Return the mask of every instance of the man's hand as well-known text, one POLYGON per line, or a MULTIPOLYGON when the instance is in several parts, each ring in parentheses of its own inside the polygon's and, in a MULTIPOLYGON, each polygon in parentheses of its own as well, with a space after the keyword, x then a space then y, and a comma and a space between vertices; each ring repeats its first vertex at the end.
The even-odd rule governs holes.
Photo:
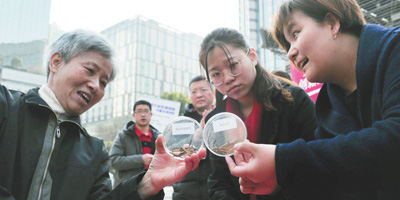
POLYGON ((145 166, 148 165, 146 166, 150 165, 151 162, 154 156, 151 154, 144 154, 142 157, 143 162, 145 166))
POLYGON ((205 119, 207 116, 211 111, 212 110, 206 110, 208 109, 204 110, 203 115, 202 113, 202 118, 200 122, 200 125, 203 129, 205 126, 205 119))
POLYGON ((163 188, 181 180, 185 175, 194 169, 198 167, 200 160, 205 157, 206 151, 203 147, 197 153, 193 154, 189 157, 187 157, 183 160, 174 158, 166 152, 163 146, 162 141, 162 135, 159 135, 156 141, 156 151, 152 161, 147 172, 140 183, 138 191, 142 199, 145 199, 158 193, 163 188))
POLYGON ((246 194, 256 194, 261 195, 270 194, 278 187, 277 182, 275 166, 275 153, 276 145, 255 144, 248 142, 243 142, 235 145, 236 151, 234 154, 236 164, 231 157, 227 156, 226 161, 230 170, 232 175, 240 177, 239 182, 241 186, 241 191, 246 194))

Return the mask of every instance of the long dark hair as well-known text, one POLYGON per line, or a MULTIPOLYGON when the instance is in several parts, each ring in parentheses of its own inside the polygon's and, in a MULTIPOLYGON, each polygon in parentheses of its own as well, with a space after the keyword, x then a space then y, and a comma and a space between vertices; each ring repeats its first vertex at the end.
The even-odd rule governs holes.
MULTIPOLYGON (((257 101, 263 103, 266 110, 277 110, 281 102, 292 102, 293 100, 290 91, 284 88, 280 81, 277 80, 274 76, 270 74, 257 62, 257 65, 255 67, 256 71, 256 75, 255 80, 252 87, 252 91, 257 101)), ((237 31, 233 29, 227 28, 218 28, 207 35, 203 41, 201 45, 201 49, 199 55, 199 60, 206 73, 207 78, 210 82, 210 78, 208 72, 208 53, 217 47, 222 49, 227 57, 230 58, 230 53, 226 45, 229 44, 236 48, 239 48, 246 52, 249 48, 242 34, 237 31)), ((223 100, 223 96, 217 89, 216 94, 216 105, 220 106, 223 100)), ((230 65, 231 59, 228 59, 230 65)))

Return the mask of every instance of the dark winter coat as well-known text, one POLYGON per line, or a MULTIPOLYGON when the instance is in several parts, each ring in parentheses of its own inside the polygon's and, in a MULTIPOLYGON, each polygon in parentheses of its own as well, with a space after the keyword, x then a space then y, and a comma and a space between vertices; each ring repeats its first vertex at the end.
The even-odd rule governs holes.
POLYGON ((360 36, 356 67, 357 94, 356 110, 353 116, 346 107, 343 100, 343 92, 338 86, 329 83, 324 85, 320 92, 316 105, 318 124, 317 137, 322 139, 306 143, 302 139, 289 144, 278 144, 276 151, 276 168, 278 183, 286 195, 292 199, 339 199, 343 200, 400 199, 400 77, 400 27, 387 29, 376 25, 365 25, 360 36))
MULTIPOLYGON (((310 140, 314 139, 314 134, 317 124, 314 112, 314 103, 306 93, 305 91, 298 87, 292 86, 286 86, 286 88, 290 90, 294 101, 283 104, 280 111, 270 111, 264 110, 264 113, 262 117, 262 127, 260 139, 260 143, 267 144, 274 144, 293 141, 299 138, 303 138, 306 140, 310 140)), ((216 156, 209 151, 206 152, 210 155, 211 163, 213 172, 209 178, 208 182, 210 189, 211 199, 218 200, 245 200, 250 199, 249 195, 241 194, 238 177, 231 175, 228 167, 224 158, 216 156)), ((226 111, 226 99, 223 105, 218 107, 207 116, 206 121, 214 115, 218 113, 226 111)), ((281 193, 278 193, 272 196, 257 196, 257 199, 268 199, 279 200, 284 199, 281 193)))
POLYGON ((186 104, 184 112, 184 116, 186 116, 196 120, 196 121, 200 122, 202 118, 202 114, 201 116, 195 109, 192 103, 187 103, 189 104, 186 104))
MULTIPOLYGON (((143 153, 143 146, 141 140, 137 134, 135 128, 135 124, 132 120, 126 124, 126 125, 122 131, 118 133, 110 150, 110 154, 111 166, 116 170, 114 175, 115 181, 114 185, 117 186, 122 182, 138 174, 144 170, 144 165, 142 157, 143 153)), ((151 147, 152 151, 151 153, 154 154, 155 150, 155 141, 160 133, 157 129, 150 125, 150 128, 152 135, 151 147)))
MULTIPOLYGON (((38 88, 30 90, 25 94, 20 92, 9 90, 0 84, 0 199, 14 199, 18 200, 35 199, 41 194, 50 196, 40 196, 44 199, 65 200, 75 200, 90 199, 94 200, 103 199, 140 199, 137 190, 137 184, 141 179, 144 173, 139 175, 112 191, 109 175, 109 157, 104 143, 101 139, 90 136, 80 124, 79 117, 68 120, 59 120, 52 110, 38 94, 38 88)), ((163 199, 163 191, 157 195, 158 199, 163 199)))

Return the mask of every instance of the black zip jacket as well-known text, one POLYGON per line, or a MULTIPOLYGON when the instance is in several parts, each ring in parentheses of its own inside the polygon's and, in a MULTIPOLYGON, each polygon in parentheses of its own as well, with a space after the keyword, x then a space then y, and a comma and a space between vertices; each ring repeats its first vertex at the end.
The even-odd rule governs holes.
POLYGON ((202 115, 199 114, 195 109, 193 104, 191 103, 187 103, 189 104, 186 104, 184 112, 184 116, 186 116, 196 120, 196 121, 200 123, 201 119, 202 119, 202 115))
MULTIPOLYGON (((20 92, 9 90, 0 84, 0 199, 54 199, 58 200, 69 199, 140 199, 137 190, 137 183, 143 178, 143 173, 123 183, 116 190, 111 190, 111 183, 108 172, 109 168, 109 157, 103 141, 98 138, 90 136, 80 124, 79 117, 64 121, 58 119, 52 110, 38 94, 38 88, 30 90, 25 94, 20 92)), ((162 199, 164 195, 162 191, 155 198, 162 199)))
MULTIPOLYGON (((302 138, 307 141, 314 139, 314 132, 317 126, 317 122, 314 113, 314 104, 310 98, 303 89, 282 83, 291 93, 294 101, 292 102, 287 102, 276 105, 278 111, 270 111, 264 110, 262 118, 262 123, 260 139, 259 143, 264 144, 273 144, 290 142, 298 138, 302 138)), ((249 200, 250 196, 240 192, 239 178, 231 175, 228 167, 226 163, 225 158, 216 156, 209 151, 207 151, 207 155, 210 155, 211 166, 213 171, 208 179, 208 184, 212 200, 249 200)), ((286 199, 281 192, 278 191, 272 195, 257 195, 257 200, 282 200, 286 199)), ((226 112, 226 98, 222 104, 209 113, 206 118, 206 122, 214 115, 221 112, 226 112)))
MULTIPOLYGON (((120 183, 145 170, 143 160, 142 158, 143 154, 143 146, 141 140, 137 134, 135 128, 135 122, 129 121, 121 132, 118 133, 111 148, 109 153, 110 157, 111 165, 115 170, 115 182, 114 187, 120 184, 120 183)), ((155 142, 159 134, 162 134, 158 130, 149 124, 152 135, 151 148, 151 154, 155 154, 155 142)))

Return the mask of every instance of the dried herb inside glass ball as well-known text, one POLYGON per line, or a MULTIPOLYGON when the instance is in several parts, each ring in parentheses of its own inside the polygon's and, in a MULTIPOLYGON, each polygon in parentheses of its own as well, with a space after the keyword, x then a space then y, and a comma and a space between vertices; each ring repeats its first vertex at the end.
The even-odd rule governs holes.
POLYGON ((173 149, 173 150, 169 152, 175 157, 191 156, 193 153, 197 152, 198 149, 195 148, 191 145, 189 146, 173 149))

